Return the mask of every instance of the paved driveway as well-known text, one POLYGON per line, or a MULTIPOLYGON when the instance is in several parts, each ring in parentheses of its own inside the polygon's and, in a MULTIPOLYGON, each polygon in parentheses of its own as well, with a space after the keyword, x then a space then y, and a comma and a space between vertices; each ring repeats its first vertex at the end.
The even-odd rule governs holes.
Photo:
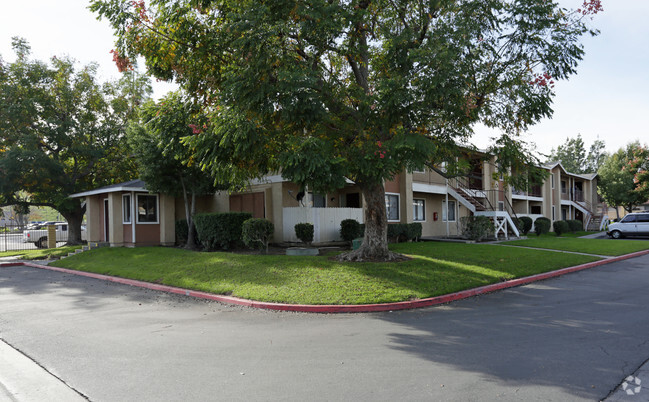
POLYGON ((0 268, 0 338, 26 354, 92 401, 225 400, 529 400, 597 400, 604 397, 649 357, 649 255, 534 284, 437 307, 402 312, 346 315, 315 315, 273 312, 234 307, 32 268, 0 268))

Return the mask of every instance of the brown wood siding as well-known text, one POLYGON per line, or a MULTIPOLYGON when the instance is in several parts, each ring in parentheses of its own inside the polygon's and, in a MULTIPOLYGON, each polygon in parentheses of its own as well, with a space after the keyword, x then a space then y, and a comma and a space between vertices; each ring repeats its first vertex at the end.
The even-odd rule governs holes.
MULTIPOLYGON (((151 245, 160 245, 160 224, 136 224, 136 245, 140 246, 151 245)), ((124 240, 126 243, 126 236, 124 240)))
POLYGON ((400 179, 399 175, 396 175, 392 180, 388 181, 385 182, 385 192, 392 193, 400 193, 400 179))
POLYGON ((230 211, 235 212, 248 212, 252 213, 254 218, 265 218, 265 200, 263 192, 254 192, 256 193, 236 194, 230 196, 230 211))

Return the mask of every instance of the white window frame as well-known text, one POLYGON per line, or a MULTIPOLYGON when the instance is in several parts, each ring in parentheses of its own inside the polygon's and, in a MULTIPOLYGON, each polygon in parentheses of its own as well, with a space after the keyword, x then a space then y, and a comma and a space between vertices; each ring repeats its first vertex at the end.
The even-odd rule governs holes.
MULTIPOLYGON (((447 222, 448 216, 448 207, 445 199, 442 202, 442 220, 443 222, 447 222)), ((457 220, 457 212, 458 214, 457 207, 457 202, 454 200, 450 200, 449 198, 448 203, 453 203, 454 216, 454 220, 448 220, 448 222, 456 222, 457 220)))
POLYGON ((397 198, 397 205, 398 219, 394 220, 389 218, 389 214, 387 208, 388 206, 386 201, 386 209, 387 221, 390 222, 399 222, 401 221, 400 216, 400 194, 398 193, 390 193, 386 192, 385 195, 385 199, 389 196, 396 196, 397 198))
POLYGON ((413 198, 413 221, 416 222, 426 222, 426 204, 425 199, 415 198, 413 198), (417 219, 416 212, 415 202, 420 201, 421 200, 422 204, 422 206, 421 204, 423 215, 423 219, 417 219))
POLYGON ((122 194, 122 224, 131 224, 133 219, 132 208, 131 194, 122 194), (126 212, 126 208, 128 208, 129 214, 129 218, 127 221, 125 218, 126 212), (125 201, 126 198, 128 198, 128 202, 125 201))
POLYGON ((136 220, 137 224, 143 224, 141 225, 152 224, 159 224, 160 218, 159 198, 158 194, 136 194, 136 206, 135 204, 136 210, 136 220), (139 205, 139 197, 142 197, 155 197, 156 201, 156 221, 154 222, 140 222, 139 205))

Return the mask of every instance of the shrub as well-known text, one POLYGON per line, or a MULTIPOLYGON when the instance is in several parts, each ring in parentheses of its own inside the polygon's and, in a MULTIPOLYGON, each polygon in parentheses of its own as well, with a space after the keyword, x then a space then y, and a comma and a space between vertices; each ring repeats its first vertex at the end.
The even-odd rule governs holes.
POLYGON ((407 235, 408 227, 407 229, 408 224, 398 223, 388 224, 387 231, 387 237, 398 243, 407 240, 407 235))
POLYGON ((551 221, 547 218, 544 217, 540 217, 535 220, 534 224, 535 228, 535 233, 539 236, 542 234, 548 233, 550 229, 551 223, 551 221))
POLYGON ((407 228, 406 235, 407 239, 413 241, 417 241, 422 235, 422 224, 418 222, 413 223, 407 224, 407 228))
POLYGON ((553 228, 556 235, 556 236, 560 236, 564 233, 568 232, 570 229, 568 222, 564 220, 560 220, 562 221, 555 221, 553 224, 553 228))
POLYGON ((175 228, 176 244, 181 245, 185 244, 187 242, 188 236, 188 227, 187 220, 185 219, 181 219, 175 222, 175 228))
POLYGON ((362 225, 357 221, 353 219, 346 219, 341 221, 340 228, 340 234, 341 238, 345 241, 350 242, 354 239, 359 237, 363 237, 364 233, 364 225, 362 225))
POLYGON ((242 234, 243 242, 249 247, 254 249, 261 248, 265 249, 266 255, 268 252, 268 245, 274 232, 274 227, 273 223, 266 219, 256 218, 251 218, 242 223, 242 234))
POLYGON ((532 227, 533 223, 533 220, 529 217, 525 216, 520 218, 521 226, 521 230, 523 233, 523 235, 527 235, 530 231, 532 227))
POLYGON ((488 237, 494 236, 495 229, 492 221, 487 216, 465 216, 460 219, 462 229, 462 235, 471 240, 480 241, 488 237))
POLYGON ((245 212, 231 212, 229 213, 212 213, 196 214, 194 220, 199 243, 209 250, 221 249, 226 250, 242 246, 242 226, 245 221, 252 218, 252 214, 245 212))
POLYGON ((313 224, 309 223, 297 223, 294 227, 295 232, 298 239, 307 244, 311 244, 314 238, 314 228, 313 224))
POLYGON ((581 221, 577 220, 570 220, 566 221, 569 226, 569 231, 573 233, 575 233, 583 229, 583 224, 581 221))

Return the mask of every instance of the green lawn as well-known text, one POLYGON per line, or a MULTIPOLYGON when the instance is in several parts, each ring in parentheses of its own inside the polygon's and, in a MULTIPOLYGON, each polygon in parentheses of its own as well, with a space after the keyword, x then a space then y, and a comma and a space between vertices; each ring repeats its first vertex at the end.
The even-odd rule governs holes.
POLYGON ((410 255, 413 260, 397 263, 339 263, 331 260, 328 256, 304 257, 249 255, 216 252, 212 253, 194 252, 171 248, 106 248, 89 251, 52 263, 56 266, 134 279, 262 301, 307 304, 355 304, 392 302, 432 297, 514 278, 521 277, 597 260, 593 257, 489 245, 428 242, 396 244, 390 247, 395 251, 410 255))
POLYGON ((622 240, 600 239, 585 239, 568 237, 563 235, 559 237, 553 235, 548 236, 532 236, 525 240, 517 240, 502 243, 506 244, 547 249, 551 249, 586 253, 600 255, 613 256, 617 256, 643 250, 649 249, 649 242, 641 240, 622 240))
POLYGON ((53 249, 45 249, 23 250, 14 251, 0 252, 0 257, 18 256, 22 259, 28 260, 32 260, 49 259, 62 257, 75 250, 83 246, 77 245, 79 246, 64 246, 53 249))

